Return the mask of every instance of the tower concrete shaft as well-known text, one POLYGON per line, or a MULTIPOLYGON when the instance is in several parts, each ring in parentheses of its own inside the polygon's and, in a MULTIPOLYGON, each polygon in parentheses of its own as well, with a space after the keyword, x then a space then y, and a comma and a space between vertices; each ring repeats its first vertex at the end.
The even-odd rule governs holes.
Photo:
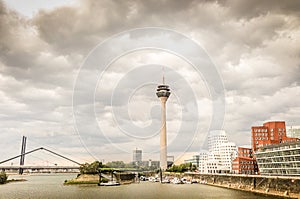
POLYGON ((167 100, 171 93, 169 87, 169 86, 163 84, 158 86, 156 94, 157 96, 161 101, 161 123, 160 142, 160 167, 162 170, 166 170, 167 168, 167 137, 166 118, 166 104, 167 100))
POLYGON ((166 131, 167 133, 166 126, 166 102, 168 98, 166 97, 160 97, 161 103, 161 108, 162 106, 161 113, 161 124, 160 141, 160 166, 162 170, 168 169, 167 168, 167 136, 166 131))

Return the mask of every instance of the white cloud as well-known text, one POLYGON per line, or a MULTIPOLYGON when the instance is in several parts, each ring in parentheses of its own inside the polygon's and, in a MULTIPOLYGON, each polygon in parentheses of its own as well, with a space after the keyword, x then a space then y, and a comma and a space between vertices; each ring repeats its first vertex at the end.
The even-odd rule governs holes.
MULTIPOLYGON (((4 152, 0 154, 0 160, 19 152, 18 148, 22 134, 27 135, 29 140, 58 149, 65 153, 77 153, 80 158, 91 160, 93 158, 82 144, 79 136, 96 158, 108 160, 117 159, 130 160, 132 148, 138 147, 144 149, 146 158, 157 159, 158 135, 143 140, 131 138, 117 127, 121 127, 133 135, 148 136, 156 133, 160 126, 160 112, 159 101, 155 95, 155 85, 161 81, 161 66, 166 66, 166 80, 173 92, 168 102, 169 153, 179 156, 186 152, 198 151, 203 143, 212 118, 213 106, 209 88, 206 84, 206 77, 199 75, 190 64, 181 58, 168 52, 157 50, 142 50, 129 53, 119 58, 109 66, 103 75, 97 74, 97 67, 92 70, 80 69, 89 51, 102 41, 117 33, 133 28, 155 26, 173 29, 186 35, 204 47, 215 64, 224 82, 226 97, 226 115, 224 123, 229 137, 239 145, 250 144, 250 126, 269 120, 283 120, 292 125, 300 125, 299 110, 300 51, 299 2, 295 1, 284 2, 275 1, 271 4, 267 1, 239 1, 235 0, 219 1, 186 1, 99 1, 89 0, 57 7, 52 5, 36 5, 35 14, 25 17, 11 9, 20 10, 20 5, 0 3, 0 91, 0 102, 1 140, 0 145, 4 152), (78 88, 82 92, 77 96, 79 105, 75 111, 80 117, 77 124, 73 122, 72 107, 73 86, 79 70, 84 76, 78 88), (95 106, 91 106, 87 99, 92 99, 91 90, 95 91, 95 106), (99 77, 98 85, 92 85, 91 77, 99 77), (114 108, 118 115, 116 122, 112 116, 114 108), (139 87, 144 81, 149 83, 139 87), (80 135, 73 129, 77 127, 80 135), (107 138, 113 139, 112 145, 107 138), (40 6, 46 9, 37 10, 40 6)), ((169 45, 176 46, 176 37, 166 41, 156 40, 156 42, 165 42, 169 45)), ((108 50, 117 52, 124 47, 117 43, 108 50)), ((133 41, 141 42, 143 35, 130 35, 133 41)), ((152 35, 147 36, 148 41, 158 39, 152 35)), ((182 50, 191 53, 185 46, 181 46, 182 50)), ((22 12, 29 12, 24 8, 22 12)), ((105 56, 105 52, 98 57, 105 56)))

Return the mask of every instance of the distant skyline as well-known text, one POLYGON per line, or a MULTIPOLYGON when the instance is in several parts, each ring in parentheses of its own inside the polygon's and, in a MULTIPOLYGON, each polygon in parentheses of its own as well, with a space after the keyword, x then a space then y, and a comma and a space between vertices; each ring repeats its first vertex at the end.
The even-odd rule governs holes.
MULTIPOLYGON (((190 48, 183 45, 181 51, 213 64, 223 83, 225 98, 225 112, 223 126, 229 140, 239 145, 250 145, 251 137, 251 126, 258 125, 268 121, 285 121, 287 126, 300 126, 300 120, 300 1, 263 0, 245 1, 230 0, 208 1, 182 1, 178 0, 154 1, 129 0, 131 1, 87 0, 42 1, 32 0, 22 2, 15 0, 0 0, 0 145, 2 150, 0 160, 11 157, 20 153, 22 135, 27 136, 27 150, 44 146, 82 162, 91 161, 95 159, 109 161, 116 160, 131 161, 133 148, 143 149, 143 159, 159 160, 159 151, 160 103, 155 94, 155 89, 162 80, 162 66, 165 67, 166 84, 170 86, 173 95, 168 99, 167 110, 168 154, 183 158, 200 151, 206 138, 214 109, 212 101, 213 92, 205 78, 217 78, 203 76, 203 71, 199 71, 179 55, 160 49, 142 49, 120 55, 102 73, 84 66, 92 63, 96 70, 100 60, 110 53, 121 51, 125 47, 119 44, 127 39, 134 42, 156 41, 175 46, 182 41, 172 36, 160 42, 157 35, 137 34, 125 36, 101 53, 90 63, 85 62, 95 49, 113 36, 136 28, 155 27, 174 31, 185 36, 203 48, 210 60, 204 59, 205 55, 194 55, 190 48), (99 128, 90 128, 89 124, 94 118, 99 128), (85 95, 88 90, 95 92, 91 96, 85 95), (93 97, 93 105, 88 101, 87 97, 93 97), (92 77, 97 77, 96 84, 92 84, 92 77), (79 104, 74 113, 74 102, 79 104), (80 122, 73 119, 80 115, 80 122)), ((46 153, 40 152, 25 160, 25 164, 33 162, 68 164, 50 156, 42 157, 46 153)))

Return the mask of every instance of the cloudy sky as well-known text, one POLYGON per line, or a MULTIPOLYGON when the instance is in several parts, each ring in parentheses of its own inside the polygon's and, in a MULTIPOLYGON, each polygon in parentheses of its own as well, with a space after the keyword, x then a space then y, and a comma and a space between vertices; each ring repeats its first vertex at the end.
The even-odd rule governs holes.
MULTIPOLYGON (((300 125, 300 1, 267 1, 246 1, 235 0, 213 1, 193 1, 167 0, 155 1, 65 0, 46 1, 30 0, 26 1, 2 0, 0 6, 0 125, 1 147, 0 160, 19 154, 23 134, 28 137, 27 150, 43 146, 82 162, 97 160, 106 161, 117 160, 130 161, 132 157, 132 149, 139 148, 143 150, 145 159, 158 159, 160 119, 160 103, 155 94, 155 87, 162 82, 162 73, 172 90, 167 106, 169 155, 174 155, 176 159, 196 153, 205 146, 205 139, 210 129, 225 129, 230 140, 238 145, 250 145, 250 127, 271 120, 285 120, 287 125, 300 125)), ((39 152, 25 159, 28 164, 70 164, 43 152, 39 152)))

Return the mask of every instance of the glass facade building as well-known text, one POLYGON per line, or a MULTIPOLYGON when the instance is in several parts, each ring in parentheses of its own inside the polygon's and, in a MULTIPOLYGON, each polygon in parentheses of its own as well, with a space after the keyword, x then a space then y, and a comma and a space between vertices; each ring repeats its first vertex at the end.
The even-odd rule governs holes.
POLYGON ((295 142, 291 142, 271 145, 260 148, 260 150, 256 152, 256 158, 259 169, 261 175, 279 175, 296 176, 300 176, 300 141, 293 141, 295 142))

